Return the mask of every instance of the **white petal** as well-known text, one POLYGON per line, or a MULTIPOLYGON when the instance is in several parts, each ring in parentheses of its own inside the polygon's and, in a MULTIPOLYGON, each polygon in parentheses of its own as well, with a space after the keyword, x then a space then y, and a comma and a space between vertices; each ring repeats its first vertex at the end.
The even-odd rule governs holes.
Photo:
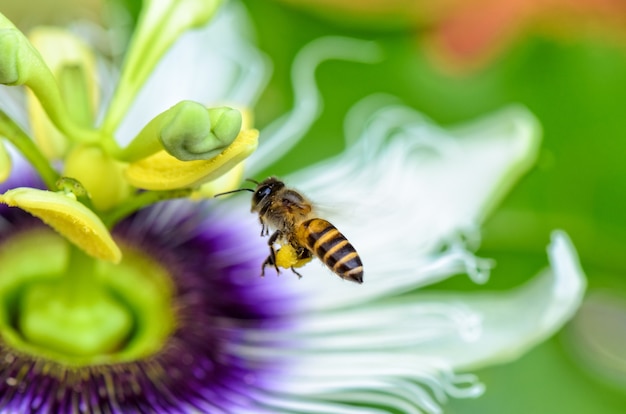
POLYGON ((533 163, 538 149, 540 128, 535 118, 523 107, 511 107, 476 122, 448 131, 442 129, 409 108, 398 105, 383 107, 363 122, 366 126, 357 142, 337 158, 301 171, 288 179, 291 184, 296 185, 316 200, 322 203, 348 208, 355 221, 376 213, 379 217, 368 225, 391 224, 390 231, 414 227, 416 244, 431 246, 464 228, 472 229, 482 220, 488 211, 533 163))
POLYGON ((396 105, 383 107, 360 123, 366 126, 359 139, 342 154, 326 162, 313 166, 288 177, 287 184, 299 188, 313 200, 334 209, 318 213, 328 219, 351 241, 361 255, 365 268, 364 284, 358 288, 333 276, 316 261, 302 269, 303 280, 290 280, 300 288, 312 291, 312 309, 326 309, 335 306, 346 306, 433 283, 454 274, 467 273, 478 282, 485 282, 489 272, 490 262, 479 259, 467 250, 463 232, 472 237, 486 212, 530 165, 535 158, 539 139, 539 127, 534 117, 522 107, 512 107, 470 125, 448 131, 441 129, 407 107, 396 105), (319 283, 321 278, 335 278, 334 282, 319 283))
POLYGON ((548 251, 552 268, 544 270, 540 275, 524 285, 509 292, 474 293, 453 296, 449 295, 419 295, 419 302, 452 302, 457 301, 468 307, 480 320, 480 334, 473 338, 450 338, 445 341, 434 342, 428 346, 420 346, 418 351, 420 355, 427 355, 445 359, 458 368, 469 369, 488 364, 506 362, 516 358, 560 329, 572 316, 581 303, 586 285, 585 277, 578 260, 575 250, 566 234, 554 231, 548 251))
POLYGON ((262 403, 306 413, 331 412, 352 412, 349 407, 336 403, 363 403, 383 406, 407 413, 438 413, 449 397, 464 398, 479 396, 485 389, 475 376, 454 374, 453 370, 474 368, 515 358, 559 329, 571 316, 580 303, 585 287, 585 280, 573 247, 564 232, 555 232, 549 250, 552 268, 520 288, 505 292, 463 294, 415 293, 348 309, 295 313, 296 325, 284 332, 250 331, 243 346, 234 351, 250 361, 279 358, 285 362, 278 377, 281 383, 251 396, 262 403), (296 395, 297 402, 289 400, 296 395))
POLYGON ((270 73, 268 59, 252 45, 249 39, 252 25, 244 7, 236 1, 230 1, 218 13, 212 22, 203 28, 185 33, 163 57, 140 92, 117 132, 118 139, 124 142, 133 138, 150 119, 182 100, 192 100, 210 106, 231 105, 252 107, 267 82, 270 73))

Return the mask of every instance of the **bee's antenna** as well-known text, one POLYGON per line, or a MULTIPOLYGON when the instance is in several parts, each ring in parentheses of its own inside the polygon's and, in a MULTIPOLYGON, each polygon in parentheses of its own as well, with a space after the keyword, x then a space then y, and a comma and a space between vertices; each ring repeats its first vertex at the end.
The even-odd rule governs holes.
MULTIPOLYGON (((214 197, 218 197, 220 196, 238 192, 242 191, 246 191, 253 192, 256 190, 252 189, 246 188, 242 188, 240 189, 234 190, 216 194, 215 193, 214 197)), ((248 181, 253 183, 258 186, 260 184, 259 182, 255 180, 250 178, 246 178, 245 181, 248 181)))
POLYGON ((253 189, 245 188, 240 188, 242 189, 238 189, 230 191, 219 193, 214 195, 214 197, 217 197, 233 193, 244 191, 254 192, 254 190, 253 189))

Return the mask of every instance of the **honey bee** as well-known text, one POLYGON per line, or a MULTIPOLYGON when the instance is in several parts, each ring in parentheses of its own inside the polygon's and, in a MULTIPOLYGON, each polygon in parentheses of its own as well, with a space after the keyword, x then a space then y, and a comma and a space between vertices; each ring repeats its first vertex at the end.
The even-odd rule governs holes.
POLYGON ((269 236, 268 242, 270 253, 262 265, 262 276, 267 266, 272 266, 279 272, 279 267, 290 268, 297 276, 302 277, 295 269, 307 263, 315 256, 333 272, 343 279, 359 283, 363 282, 363 266, 357 251, 342 233, 332 223, 316 216, 311 202, 297 191, 288 187, 280 180, 274 177, 270 177, 261 182, 251 181, 257 185, 256 189, 242 189, 234 191, 252 191, 251 212, 257 213, 262 227, 261 236, 269 236), (275 250, 275 245, 280 245, 279 249, 275 250), (274 232, 270 235, 270 229, 274 232))

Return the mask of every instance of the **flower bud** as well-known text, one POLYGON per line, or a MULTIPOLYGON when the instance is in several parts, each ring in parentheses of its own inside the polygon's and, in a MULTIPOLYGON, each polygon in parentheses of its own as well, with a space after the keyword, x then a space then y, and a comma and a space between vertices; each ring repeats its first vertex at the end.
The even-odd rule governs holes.
POLYGON ((168 110, 168 114, 163 118, 163 125, 159 137, 164 149, 173 156, 182 161, 207 160, 217 155, 232 143, 237 136, 241 128, 242 118, 238 110, 227 108, 217 108, 208 110, 201 105, 190 101, 183 101, 168 110))

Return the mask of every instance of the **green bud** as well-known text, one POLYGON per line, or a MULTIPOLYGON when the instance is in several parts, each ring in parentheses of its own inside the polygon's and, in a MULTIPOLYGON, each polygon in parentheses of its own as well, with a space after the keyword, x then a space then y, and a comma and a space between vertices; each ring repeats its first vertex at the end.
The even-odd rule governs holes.
POLYGON ((148 123, 130 144, 118 154, 117 159, 128 162, 134 162, 152 155, 163 150, 181 161, 207 160, 219 154, 235 140, 241 129, 242 123, 242 116, 240 112, 234 109, 224 107, 208 109, 201 104, 191 101, 182 101, 160 114, 148 123))
POLYGON ((216 145, 221 146, 214 138, 211 133, 211 119, 205 107, 197 103, 189 101, 183 101, 171 108, 167 116, 163 120, 162 128, 159 137, 164 149, 170 154, 177 158, 184 161, 211 158, 222 150, 216 150, 216 145), (208 153, 208 157, 203 156, 208 153))
POLYGON ((198 104, 186 101, 177 105, 179 110, 172 113, 170 118, 165 121, 160 136, 161 143, 167 152, 178 159, 185 161, 200 160, 207 160, 217 155, 232 143, 240 131, 242 121, 241 114, 236 110, 228 108, 207 109, 198 104))

